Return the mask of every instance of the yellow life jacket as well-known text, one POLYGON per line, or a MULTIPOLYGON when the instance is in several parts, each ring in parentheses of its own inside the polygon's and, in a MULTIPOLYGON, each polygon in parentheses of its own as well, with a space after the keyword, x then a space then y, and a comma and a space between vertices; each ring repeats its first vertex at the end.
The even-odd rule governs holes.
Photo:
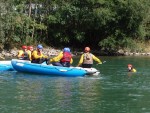
POLYGON ((26 51, 20 50, 18 53, 18 58, 21 59, 28 60, 29 59, 29 55, 28 51, 26 51))

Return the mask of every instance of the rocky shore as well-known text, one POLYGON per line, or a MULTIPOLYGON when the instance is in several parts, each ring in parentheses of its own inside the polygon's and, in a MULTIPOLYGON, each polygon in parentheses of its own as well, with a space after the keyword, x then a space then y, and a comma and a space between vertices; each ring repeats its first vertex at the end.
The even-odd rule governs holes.
MULTIPOLYGON (((0 52, 0 56, 4 57, 5 58, 15 58, 17 56, 19 49, 14 49, 7 51, 8 50, 4 50, 0 52)), ((46 48, 44 49, 43 50, 43 54, 49 56, 50 57, 58 55, 61 50, 56 49, 52 48, 46 48)))
MULTIPOLYGON (((112 53, 110 53, 99 51, 92 51, 92 53, 98 56, 150 56, 150 52, 141 52, 143 53, 136 52, 132 52, 120 51, 112 53)), ((15 58, 17 56, 19 49, 15 49, 17 48, 10 50, 9 51, 5 50, 4 50, 0 52, 0 56, 4 57, 5 58, 15 58)), ((44 54, 50 57, 54 57, 54 56, 58 55, 61 50, 60 49, 48 48, 44 48, 43 51, 44 54)), ((73 51, 75 52, 72 52, 72 53, 74 56, 79 55, 80 55, 84 52, 73 51)))
POLYGON ((150 51, 148 52, 133 52, 121 50, 120 49, 117 53, 124 56, 150 56, 150 51))

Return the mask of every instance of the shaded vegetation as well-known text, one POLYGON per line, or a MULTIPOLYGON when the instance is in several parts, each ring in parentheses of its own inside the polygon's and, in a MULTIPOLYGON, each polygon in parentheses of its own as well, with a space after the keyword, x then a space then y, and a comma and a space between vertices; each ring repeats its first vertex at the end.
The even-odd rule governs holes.
POLYGON ((116 51, 121 48, 126 48, 135 51, 142 51, 142 49, 137 50, 135 40, 143 42, 150 40, 150 0, 0 0, 0 43, 1 47, 8 49, 15 45, 17 46, 19 45, 26 44, 28 45, 40 43, 46 44, 48 46, 52 46, 59 47, 68 46, 74 48, 82 48, 85 46, 89 46, 98 50, 100 49, 102 50, 111 52, 116 51))

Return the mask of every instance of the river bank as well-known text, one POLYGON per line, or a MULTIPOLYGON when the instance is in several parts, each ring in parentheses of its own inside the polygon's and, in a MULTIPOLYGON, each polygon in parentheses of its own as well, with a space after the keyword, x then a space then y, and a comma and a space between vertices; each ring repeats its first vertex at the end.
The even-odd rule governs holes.
MULTIPOLYGON (((116 52, 110 52, 112 53, 108 52, 100 51, 94 50, 96 51, 91 51, 94 55, 99 56, 150 56, 150 52, 140 52, 142 53, 136 52, 129 52, 121 50, 120 50, 116 52)), ((5 58, 13 58, 11 57, 15 58, 17 56, 19 49, 14 48, 14 49, 7 51, 8 50, 3 50, 0 52, 0 56, 4 57, 5 58)), ((61 50, 60 49, 50 48, 44 48, 43 50, 43 54, 48 55, 46 56, 52 57, 58 55, 61 50)), ((84 52, 78 51, 72 51, 73 56, 77 56, 82 54, 84 52)))
MULTIPOLYGON (((20 49, 15 48, 8 51, 9 50, 3 50, 0 52, 0 56, 6 58, 13 58, 17 57, 18 52, 20 49)), ((49 56, 49 57, 58 55, 58 53, 62 50, 51 48, 44 48, 43 50, 43 54, 49 56)))

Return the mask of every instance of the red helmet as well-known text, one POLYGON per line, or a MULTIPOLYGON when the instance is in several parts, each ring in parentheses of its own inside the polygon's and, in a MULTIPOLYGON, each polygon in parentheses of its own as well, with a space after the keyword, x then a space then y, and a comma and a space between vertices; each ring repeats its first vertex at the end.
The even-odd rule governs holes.
POLYGON ((33 46, 28 46, 28 50, 33 50, 33 46))
POLYGON ((23 49, 27 49, 27 46, 23 45, 22 48, 23 49))
POLYGON ((85 52, 89 52, 90 50, 90 48, 89 47, 85 47, 85 52))
POLYGON ((133 67, 132 64, 128 64, 128 67, 133 67))

